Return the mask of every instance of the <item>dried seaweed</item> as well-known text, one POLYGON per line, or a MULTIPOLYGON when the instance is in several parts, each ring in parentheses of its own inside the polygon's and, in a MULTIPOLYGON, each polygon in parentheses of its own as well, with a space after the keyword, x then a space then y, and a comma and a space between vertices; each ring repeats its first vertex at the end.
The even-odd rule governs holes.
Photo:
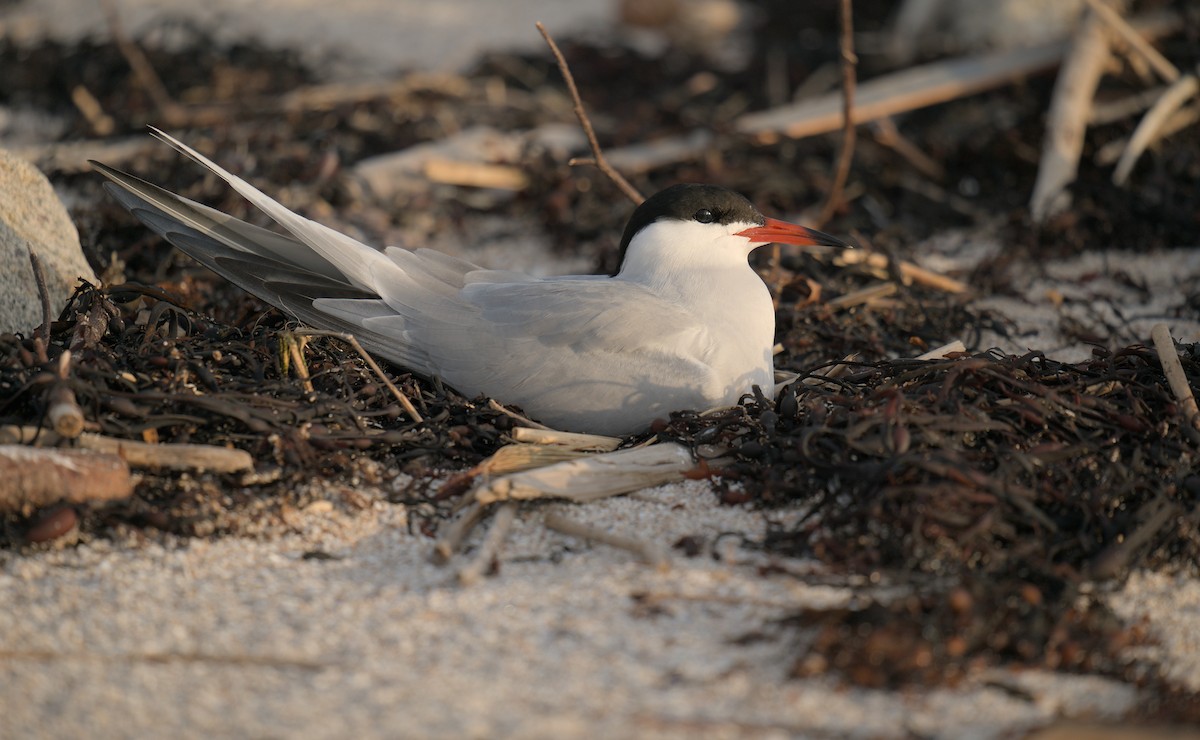
MULTIPOLYGON (((1061 669, 1121 671, 1116 649, 1137 638, 1088 593, 1140 566, 1193 567, 1200 555, 1200 476, 1196 475, 1197 453, 1153 349, 1137 345, 1070 365, 1033 353, 1021 357, 989 352, 936 361, 892 360, 857 364, 846 377, 792 385, 776 406, 760 396, 717 418, 677 416, 663 434, 693 444, 702 454, 733 453, 737 461, 716 473, 733 500, 751 500, 767 506, 803 504, 808 512, 795 526, 770 532, 762 545, 767 551, 818 559, 832 568, 911 588, 911 595, 845 611, 798 614, 797 621, 817 631, 794 668, 800 676, 834 667, 851 681, 871 685, 952 680, 974 666, 1010 661, 1061 669)), ((1193 385, 1200 379, 1200 347, 1184 347, 1183 366, 1193 385)))

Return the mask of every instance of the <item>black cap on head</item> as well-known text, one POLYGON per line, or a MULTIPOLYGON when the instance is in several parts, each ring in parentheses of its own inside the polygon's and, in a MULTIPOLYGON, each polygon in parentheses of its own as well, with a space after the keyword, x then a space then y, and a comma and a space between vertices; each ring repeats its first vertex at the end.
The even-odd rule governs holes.
POLYGON ((647 199, 635 209, 628 222, 621 240, 618 265, 623 263, 629 244, 636 233, 646 226, 660 219, 669 218, 684 221, 694 220, 703 223, 737 223, 763 224, 765 219, 749 200, 734 191, 718 186, 702 184, 678 184, 660 191, 647 199))

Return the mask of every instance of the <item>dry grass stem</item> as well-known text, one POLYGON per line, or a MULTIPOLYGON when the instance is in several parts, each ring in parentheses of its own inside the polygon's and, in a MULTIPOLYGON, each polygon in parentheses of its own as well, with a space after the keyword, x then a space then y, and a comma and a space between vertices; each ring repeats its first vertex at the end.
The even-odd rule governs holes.
POLYGON ((1119 185, 1124 185, 1142 153, 1163 135, 1171 118, 1190 100, 1200 92, 1200 80, 1194 75, 1189 74, 1180 78, 1171 84, 1138 124, 1119 160, 1113 174, 1113 183, 1119 185))
POLYGON ((488 404, 489 409, 502 414, 518 422, 528 428, 553 431, 550 427, 530 419, 505 407, 494 399, 489 399, 488 404))
MULTIPOLYGON (((1162 126, 1157 135, 1158 140, 1163 140, 1186 128, 1200 122, 1200 102, 1179 110, 1172 114, 1162 126)), ((1099 166, 1112 166, 1118 161, 1129 146, 1130 137, 1121 137, 1108 142, 1098 148, 1094 156, 1095 163, 1099 166)))
POLYGON ((1179 78, 1181 72, 1142 36, 1115 10, 1103 0, 1085 0, 1091 11, 1120 37, 1130 48, 1143 57, 1164 81, 1173 82, 1179 78))
POLYGON ((401 405, 412 421, 416 423, 421 423, 425 420, 406 395, 396 386, 372 357, 353 335, 332 331, 309 329, 303 329, 294 333, 303 336, 325 336, 340 339, 350 344, 364 361, 401 405))

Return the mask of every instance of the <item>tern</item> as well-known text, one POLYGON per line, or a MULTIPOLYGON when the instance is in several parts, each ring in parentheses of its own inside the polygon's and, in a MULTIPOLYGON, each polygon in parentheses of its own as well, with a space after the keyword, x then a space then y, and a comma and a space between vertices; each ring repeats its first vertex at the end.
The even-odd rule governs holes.
POLYGON ((774 307, 767 287, 747 262, 751 251, 770 243, 845 247, 843 241, 799 225, 764 217, 744 196, 714 185, 679 184, 658 192, 635 209, 623 233, 618 274, 541 277, 484 267, 429 249, 375 248, 295 213, 170 135, 155 129, 152 134, 213 173, 274 220, 288 235, 258 227, 102 164, 92 163, 108 180, 104 188, 145 225, 185 253, 243 289, 310 326, 353 334, 368 350, 420 375, 436 377, 470 397, 480 394, 521 407, 530 417, 562 430, 622 436, 639 432, 671 412, 733 405, 754 387, 773 388, 774 307))

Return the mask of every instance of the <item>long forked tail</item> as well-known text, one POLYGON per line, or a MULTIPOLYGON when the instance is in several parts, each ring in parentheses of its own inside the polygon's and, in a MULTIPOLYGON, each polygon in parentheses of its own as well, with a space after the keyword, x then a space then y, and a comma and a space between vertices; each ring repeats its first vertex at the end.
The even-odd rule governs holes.
MULTIPOLYGON (((117 201, 153 231, 205 266, 261 299, 314 326, 333 328, 329 316, 313 310, 312 301, 320 298, 375 298, 374 294, 351 284, 334 265, 299 240, 255 226, 93 160, 92 166, 109 180, 104 187, 117 201)), ((340 327, 347 331, 356 327, 340 327)))

